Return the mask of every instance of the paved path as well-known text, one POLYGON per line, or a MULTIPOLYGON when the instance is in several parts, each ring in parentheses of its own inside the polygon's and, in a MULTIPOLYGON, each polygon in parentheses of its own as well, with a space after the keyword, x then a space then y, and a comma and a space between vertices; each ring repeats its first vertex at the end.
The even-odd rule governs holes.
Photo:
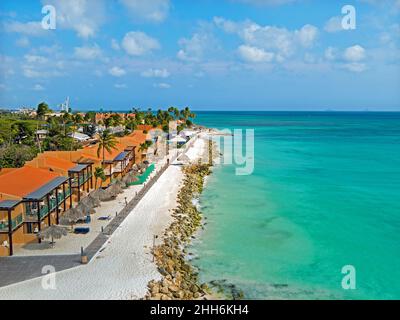
MULTIPOLYGON (((45 275, 42 271, 44 266, 54 266, 57 272, 76 267, 81 265, 81 255, 47 255, 45 256, 8 257, 0 257, 0 287, 7 286, 16 283, 39 277, 45 275)), ((129 215, 155 183, 170 165, 167 164, 159 170, 155 176, 150 179, 138 193, 105 228, 103 233, 99 234, 95 239, 84 251, 90 261, 101 249, 109 238, 117 229, 125 219, 129 215)))

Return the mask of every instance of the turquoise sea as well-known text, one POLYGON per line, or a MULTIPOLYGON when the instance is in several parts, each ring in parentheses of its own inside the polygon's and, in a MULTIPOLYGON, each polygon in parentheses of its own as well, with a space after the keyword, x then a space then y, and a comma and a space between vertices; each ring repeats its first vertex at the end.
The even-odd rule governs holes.
POLYGON ((236 176, 234 165, 222 165, 214 168, 214 173, 209 180, 200 201, 207 224, 191 249, 197 256, 193 263, 200 268, 200 278, 204 281, 225 279, 243 290, 247 298, 262 299, 400 299, 400 113, 266 112, 199 112, 196 122, 209 127, 255 129, 255 169, 253 174, 248 176, 236 176), (340 270, 346 265, 353 265, 356 271, 356 290, 343 290, 341 284, 343 275, 340 270))

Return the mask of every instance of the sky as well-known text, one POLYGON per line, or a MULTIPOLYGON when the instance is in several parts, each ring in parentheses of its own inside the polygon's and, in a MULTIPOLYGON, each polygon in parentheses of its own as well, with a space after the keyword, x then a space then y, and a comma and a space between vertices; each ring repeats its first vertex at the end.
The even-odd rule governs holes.
POLYGON ((32 107, 45 100, 55 111, 68 95, 73 110, 128 110, 134 107, 145 109, 189 106, 194 110, 275 110, 400 111, 400 0, 217 0, 0 0, 0 108, 32 107), (54 29, 43 28, 42 21, 49 11, 42 12, 42 8, 50 4, 55 10, 55 19, 46 20, 47 23, 55 21, 54 29), (341 12, 345 5, 351 5, 355 10, 355 19, 348 20, 348 11, 341 12), (343 28, 343 22, 355 22, 353 29, 343 28))

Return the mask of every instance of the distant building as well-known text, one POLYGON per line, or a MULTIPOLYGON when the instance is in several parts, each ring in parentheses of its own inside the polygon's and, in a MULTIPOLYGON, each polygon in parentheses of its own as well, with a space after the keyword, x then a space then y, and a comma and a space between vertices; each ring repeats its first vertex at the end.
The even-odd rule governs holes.
POLYGON ((91 137, 85 134, 79 132, 75 132, 69 135, 71 136, 71 137, 76 140, 80 142, 86 142, 92 139, 91 138, 91 137))
POLYGON ((124 120, 126 120, 130 118, 135 118, 135 114, 133 113, 96 113, 95 117, 95 121, 97 124, 103 122, 107 119, 113 116, 114 115, 118 115, 124 120))
POLYGON ((48 131, 43 129, 42 130, 38 130, 35 132, 36 136, 38 139, 39 140, 43 140, 47 137, 48 133, 48 131))

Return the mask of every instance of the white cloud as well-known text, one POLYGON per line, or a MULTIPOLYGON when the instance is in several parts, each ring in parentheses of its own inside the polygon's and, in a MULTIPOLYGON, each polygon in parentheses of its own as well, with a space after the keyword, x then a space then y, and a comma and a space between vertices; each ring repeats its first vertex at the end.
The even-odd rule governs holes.
POLYGON ((120 0, 123 5, 127 8, 135 20, 141 20, 153 22, 160 22, 164 21, 167 17, 169 13, 170 7, 170 0, 120 0))
POLYGON ((268 52, 262 49, 245 45, 241 45, 238 49, 239 53, 240 56, 245 60, 249 62, 270 62, 272 61, 274 57, 274 53, 268 52))
POLYGON ((27 37, 23 37, 16 40, 16 45, 20 47, 25 48, 30 46, 30 42, 28 38, 27 37))
POLYGON ((142 32, 137 31, 128 32, 124 37, 122 41, 122 47, 129 55, 138 56, 146 54, 161 47, 157 39, 151 37, 142 32))
POLYGON ((75 47, 75 50, 74 54, 76 58, 84 60, 91 60, 99 58, 102 56, 102 51, 98 45, 96 44, 92 46, 75 47))
POLYGON ((235 2, 239 2, 254 5, 261 6, 265 5, 270 6, 276 6, 291 3, 298 1, 296 0, 232 0, 235 2))
POLYGON ((327 32, 332 33, 339 32, 344 30, 342 26, 342 17, 338 16, 337 16, 330 18, 326 23, 323 29, 327 32))
POLYGON ((325 51, 324 55, 326 59, 332 61, 336 59, 338 54, 338 50, 336 48, 332 47, 328 47, 325 51))
POLYGON ((214 18, 214 23, 220 28, 229 33, 236 33, 244 43, 245 46, 258 48, 270 53, 274 53, 278 62, 282 62, 293 55, 298 51, 302 49, 312 47, 317 39, 318 33, 318 29, 314 26, 308 24, 297 30, 291 31, 285 28, 281 28, 273 26, 262 26, 249 20, 241 22, 235 22, 219 17, 214 18))
POLYGON ((355 45, 346 49, 344 53, 344 59, 351 62, 358 62, 365 59, 366 55, 365 49, 359 45, 355 45))
POLYGON ((57 27, 73 30, 76 32, 79 37, 87 39, 96 35, 105 20, 105 0, 67 0, 69 1, 61 0, 42 0, 42 5, 54 5, 57 11, 57 27))
POLYGON ((295 35, 300 44, 304 47, 308 48, 312 46, 313 46, 318 34, 318 29, 314 26, 307 24, 300 29, 295 31, 295 35))
POLYGON ((112 39, 111 41, 111 45, 112 49, 117 50, 117 51, 120 50, 120 46, 117 40, 116 39, 112 39))
POLYGON ((126 89, 127 87, 127 85, 125 84, 116 84, 113 86, 117 89, 126 89))
POLYGON ((166 89, 172 88, 171 87, 171 85, 167 83, 157 83, 153 85, 155 88, 166 89))
POLYGON ((25 23, 14 21, 10 22, 4 23, 4 28, 6 32, 11 32, 23 34, 29 36, 42 36, 45 34, 46 30, 42 29, 41 22, 37 22, 33 21, 25 23))
POLYGON ((343 65, 343 67, 349 71, 359 73, 364 71, 368 69, 367 68, 366 64, 362 63, 358 63, 354 62, 355 63, 348 63, 343 65))
POLYGON ((152 68, 142 72, 141 75, 142 77, 153 78, 167 78, 171 75, 170 74, 167 69, 152 69, 152 68))
POLYGON ((28 54, 24 56, 25 60, 29 63, 38 64, 43 64, 47 63, 48 59, 47 58, 42 56, 36 55, 35 55, 28 54))
POLYGON ((34 91, 44 91, 45 89, 42 85, 38 84, 36 84, 33 88, 34 91))
POLYGON ((178 43, 181 48, 177 53, 177 57, 182 60, 187 61, 197 62, 201 60, 204 56, 206 51, 211 49, 213 45, 214 41, 211 36, 205 33, 196 33, 189 39, 185 38, 181 38, 178 43))
POLYGON ((126 74, 126 71, 123 69, 119 67, 115 66, 110 69, 109 70, 109 74, 110 74, 115 77, 120 77, 126 74))

